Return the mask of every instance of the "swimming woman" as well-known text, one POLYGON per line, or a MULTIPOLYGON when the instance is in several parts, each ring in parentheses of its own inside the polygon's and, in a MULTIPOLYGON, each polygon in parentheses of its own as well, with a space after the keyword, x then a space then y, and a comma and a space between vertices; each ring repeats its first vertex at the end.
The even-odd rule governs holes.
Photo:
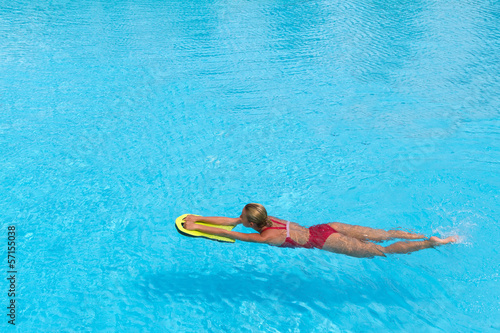
POLYGON ((189 230, 196 230, 202 232, 226 237, 237 240, 268 244, 274 246, 290 248, 315 248, 355 257, 366 257, 383 256, 394 253, 407 253, 446 244, 457 241, 456 237, 441 239, 435 236, 428 238, 423 235, 397 230, 383 230, 335 222, 317 225, 307 228, 298 224, 267 215, 266 207, 255 203, 249 203, 243 209, 239 218, 217 217, 205 217, 190 215, 185 217, 184 227, 189 230), (254 229, 258 233, 242 233, 196 224, 196 221, 220 225, 242 225, 254 229), (381 242, 393 239, 403 239, 415 241, 399 241, 385 247, 372 242, 381 242))

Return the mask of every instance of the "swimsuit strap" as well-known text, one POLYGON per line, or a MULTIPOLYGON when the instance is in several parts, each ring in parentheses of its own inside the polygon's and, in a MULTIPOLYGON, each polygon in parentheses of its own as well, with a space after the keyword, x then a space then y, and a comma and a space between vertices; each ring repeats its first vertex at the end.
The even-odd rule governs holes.
MULTIPOLYGON (((275 227, 272 228, 279 229, 284 229, 286 228, 287 232, 287 238, 291 237, 290 236, 290 231, 289 229, 290 221, 287 221, 286 223, 286 227, 275 227)), ((272 222, 285 226, 285 223, 281 222, 271 219, 272 222)))
POLYGON ((280 222, 273 219, 269 219, 274 223, 282 225, 281 227, 264 227, 264 229, 280 229, 282 230, 288 227, 285 227, 285 223, 280 222))
POLYGON ((280 222, 271 218, 269 219, 273 222, 284 226, 285 224, 286 223, 280 222))

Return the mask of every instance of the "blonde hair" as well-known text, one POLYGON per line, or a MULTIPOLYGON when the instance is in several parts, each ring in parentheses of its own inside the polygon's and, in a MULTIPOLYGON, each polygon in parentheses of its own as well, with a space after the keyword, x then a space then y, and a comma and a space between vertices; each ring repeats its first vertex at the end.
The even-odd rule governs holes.
POLYGON ((256 203, 248 203, 244 208, 249 223, 253 223, 259 228, 268 227, 272 225, 271 221, 267 214, 267 212, 264 206, 260 204, 256 203))

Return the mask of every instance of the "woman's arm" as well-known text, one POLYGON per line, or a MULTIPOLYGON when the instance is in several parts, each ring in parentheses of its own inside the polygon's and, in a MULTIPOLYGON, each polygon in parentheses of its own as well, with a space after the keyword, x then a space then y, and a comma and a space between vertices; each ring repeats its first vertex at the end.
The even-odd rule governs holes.
POLYGON ((184 221, 189 222, 204 222, 217 225, 233 225, 235 226, 241 223, 241 219, 240 218, 218 217, 207 217, 191 215, 187 215, 184 219, 184 221))
POLYGON ((263 243, 267 243, 268 239, 267 237, 263 237, 260 233, 253 233, 249 234, 231 231, 218 228, 201 225, 197 224, 193 222, 186 222, 184 225, 185 228, 189 230, 194 230, 210 234, 227 237, 232 239, 244 241, 248 242, 263 243))

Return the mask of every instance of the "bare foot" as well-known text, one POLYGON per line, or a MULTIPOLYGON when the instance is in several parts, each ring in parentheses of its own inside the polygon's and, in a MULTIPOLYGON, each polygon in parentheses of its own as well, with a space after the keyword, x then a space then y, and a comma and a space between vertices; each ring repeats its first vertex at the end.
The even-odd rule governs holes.
POLYGON ((457 236, 453 236, 442 239, 435 236, 433 236, 429 238, 429 240, 437 245, 441 245, 450 243, 455 242, 459 239, 458 238, 457 236))

